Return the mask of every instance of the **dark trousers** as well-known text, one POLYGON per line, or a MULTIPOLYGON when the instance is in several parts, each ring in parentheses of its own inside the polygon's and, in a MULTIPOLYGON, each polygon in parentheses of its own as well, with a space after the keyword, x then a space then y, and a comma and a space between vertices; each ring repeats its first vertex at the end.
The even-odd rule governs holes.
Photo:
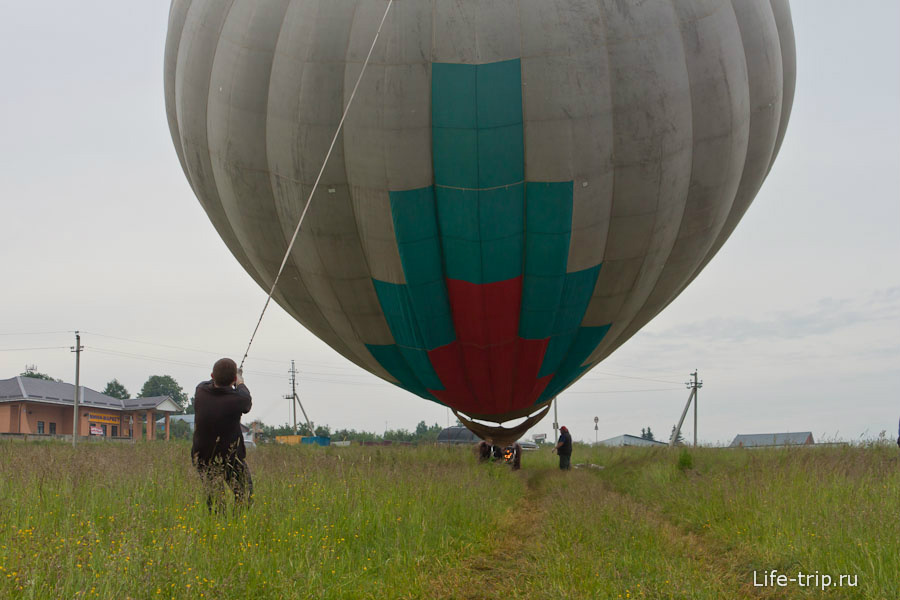
POLYGON ((249 508, 252 503, 253 488, 252 479, 249 467, 244 460, 236 457, 232 457, 223 461, 219 460, 208 463, 198 463, 197 468, 202 480, 207 496, 207 504, 209 511, 224 512, 225 506, 224 491, 222 487, 222 480, 233 492, 235 499, 235 510, 249 508))
POLYGON ((562 470, 570 470, 571 466, 570 461, 572 455, 563 454, 559 454, 559 468, 562 470))

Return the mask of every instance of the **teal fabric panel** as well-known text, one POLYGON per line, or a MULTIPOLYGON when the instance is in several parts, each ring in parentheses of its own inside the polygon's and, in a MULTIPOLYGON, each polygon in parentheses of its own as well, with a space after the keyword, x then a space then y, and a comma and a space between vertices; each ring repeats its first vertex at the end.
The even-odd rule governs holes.
POLYGON ((397 345, 369 345, 365 346, 382 367, 399 382, 399 386, 421 397, 442 404, 428 390, 415 375, 397 345))
POLYGON ((516 278, 521 275, 523 246, 523 235, 519 235, 496 240, 483 240, 481 244, 483 272, 481 281, 476 283, 493 283, 516 278))
POLYGON ((443 386, 431 363, 427 353, 424 349, 398 347, 405 361, 418 381, 428 390, 444 390, 443 386))
POLYGON ((524 150, 523 127, 520 123, 515 125, 486 129, 478 129, 477 137, 478 187, 482 189, 503 186, 518 183, 524 181, 524 150))
POLYGON ((535 404, 549 400, 556 396, 568 385, 585 371, 586 367, 582 366, 585 361, 604 338, 612 324, 599 327, 585 327, 579 328, 570 347, 568 352, 560 365, 553 378, 535 404))
POLYGON ((524 184, 518 184, 479 192, 478 199, 479 225, 482 249, 482 279, 476 283, 491 283, 508 280, 521 276, 524 246, 524 184))
POLYGON ((477 74, 475 65, 443 63, 432 63, 432 117, 433 127, 440 128, 473 129, 477 128, 476 88, 477 74))
POLYGON ((477 125, 479 129, 492 128, 523 123, 522 99, 521 62, 519 58, 500 62, 477 65, 477 125))
POLYGON ((479 192, 475 190, 467 190, 443 187, 438 187, 435 189, 441 237, 476 241, 480 240, 479 219, 479 192))
POLYGON ((577 329, 575 330, 553 335, 548 344, 538 376, 540 378, 556 373, 565 358, 577 336, 577 329))
POLYGON ((523 282, 522 306, 520 314, 519 336, 525 339, 537 340, 551 338, 553 331, 556 311, 561 299, 565 283, 565 275, 560 275, 552 277, 526 276, 523 282))
POLYGON ((376 292, 384 315, 395 341, 399 346, 411 348, 425 348, 424 340, 419 330, 410 296, 406 286, 381 281, 373 280, 376 292))
POLYGON ((441 242, 438 230, 436 202, 433 187, 423 189, 390 193, 392 216, 401 260, 408 285, 402 286, 376 281, 375 286, 390 328, 400 347, 430 350, 450 343, 456 338, 444 278, 441 242))
POLYGON ((476 129, 465 129, 433 128, 432 136, 433 140, 433 157, 435 184, 439 186, 444 186, 474 189, 479 187, 478 182, 478 134, 476 129))
POLYGON ((552 234, 564 233, 570 234, 572 227, 574 193, 572 180, 565 182, 527 182, 526 187, 526 195, 527 201, 526 216, 529 232, 552 234))
POLYGON ((526 228, 523 291, 519 330, 520 337, 527 339, 545 339, 552 336, 555 331, 557 310, 566 284, 566 269, 571 238, 573 199, 573 182, 543 183, 528 182, 525 186, 525 220, 526 228))
POLYGON ((504 238, 523 234, 525 223, 525 186, 521 183, 488 190, 479 190, 478 195, 478 220, 481 238, 487 240, 504 238))
POLYGON ((444 253, 444 266, 447 279, 466 281, 472 283, 481 283, 483 279, 482 270, 482 243, 478 241, 449 238, 442 238, 442 245, 444 253))
POLYGON ((393 192, 389 192, 393 224, 395 228, 395 234, 399 244, 438 237, 437 220, 435 209, 434 191, 432 187, 413 190, 393 192))
POLYGON ((414 312, 416 323, 421 333, 422 344, 416 347, 431 350, 449 344, 455 340, 455 331, 444 279, 417 285, 408 285, 408 292, 414 312))
POLYGON ((529 227, 526 242, 525 276, 535 275, 546 277, 565 274, 569 252, 570 234, 545 234, 532 232, 529 227))
POLYGON ((565 275, 565 283, 556 314, 553 327, 553 333, 538 376, 543 377, 557 372, 566 355, 572 351, 570 347, 575 340, 575 334, 578 330, 588 307, 600 269, 600 265, 589 269, 565 275))
POLYGON ((477 283, 482 282, 482 255, 479 226, 479 192, 475 190, 466 190, 438 187, 436 191, 437 207, 446 278, 477 283))
POLYGON ((588 308, 601 268, 601 264, 589 269, 567 274, 563 293, 559 307, 559 311, 554 329, 556 333, 562 333, 568 331, 573 331, 579 327, 588 308))

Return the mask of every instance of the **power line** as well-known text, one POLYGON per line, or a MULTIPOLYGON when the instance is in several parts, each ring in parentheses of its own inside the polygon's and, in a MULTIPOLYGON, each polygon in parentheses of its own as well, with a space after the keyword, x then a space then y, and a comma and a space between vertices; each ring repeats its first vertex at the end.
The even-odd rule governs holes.
MULTIPOLYGON (((140 344, 165 348, 174 349, 219 356, 223 356, 223 353, 200 349, 174 345, 157 343, 117 336, 113 336, 94 332, 85 331, 83 333, 98 337, 140 344)), ((254 359, 269 362, 285 362, 272 359, 256 358, 254 359)))
MULTIPOLYGON (((98 353, 126 358, 146 360, 175 365, 197 368, 209 368, 208 364, 195 363, 171 359, 160 357, 120 351, 101 347, 92 346, 88 349, 98 353)), ((376 383, 380 383, 380 379, 370 382, 350 380, 344 377, 340 378, 312 377, 305 377, 305 380, 309 381, 347 385, 370 386, 376 383)), ((247 374, 270 378, 284 379, 284 374, 252 370, 250 371, 245 371, 247 374)))
MULTIPOLYGON (((101 334, 96 332, 82 331, 83 334, 87 334, 103 338, 164 348, 180 350, 193 352, 216 356, 223 356, 228 353, 219 352, 182 346, 152 342, 130 338, 101 334)), ((343 370, 348 370, 346 366, 332 365, 321 363, 307 362, 301 361, 302 363, 320 368, 343 370)), ((266 358, 262 358, 254 356, 251 360, 255 360, 280 364, 284 364, 285 360, 266 358)))
POLYGON ((678 385, 683 382, 678 382, 651 378, 634 376, 624 375, 613 373, 601 371, 592 370, 591 372, 610 376, 629 379, 649 381, 653 382, 662 383, 673 384, 678 385))
POLYGON ((28 351, 47 350, 68 349, 68 346, 57 346, 53 347, 39 347, 17 348, 4 348, 0 349, 0 352, 28 351))
POLYGON ((589 391, 569 391, 565 392, 565 395, 580 394, 604 394, 627 393, 655 392, 670 391, 679 391, 683 388, 659 388, 655 389, 643 389, 621 390, 589 391))
POLYGON ((4 332, 0 333, 0 336, 19 336, 42 335, 47 335, 68 334, 72 331, 46 331, 44 332, 4 332))

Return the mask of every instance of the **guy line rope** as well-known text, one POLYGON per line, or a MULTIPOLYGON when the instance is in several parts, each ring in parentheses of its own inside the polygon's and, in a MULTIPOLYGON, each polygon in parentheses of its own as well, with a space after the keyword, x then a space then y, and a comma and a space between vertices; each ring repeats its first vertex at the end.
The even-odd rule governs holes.
POLYGON ((319 184, 345 120, 351 106, 372 54, 394 0, 389 1, 367 55, 343 113, 313 187, 306 202, 303 210, 267 297, 258 321, 251 336, 246 350, 240 363, 240 368, 242 368, 275 290, 281 275, 285 267, 306 215, 310 206, 315 192, 319 184))

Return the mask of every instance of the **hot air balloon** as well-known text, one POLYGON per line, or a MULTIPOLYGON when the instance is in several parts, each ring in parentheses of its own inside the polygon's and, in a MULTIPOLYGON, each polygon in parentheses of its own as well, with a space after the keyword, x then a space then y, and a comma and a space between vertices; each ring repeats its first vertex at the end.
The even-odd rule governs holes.
MULTIPOLYGON (((469 429, 500 444, 515 440, 545 414, 551 400, 610 354, 662 310, 693 280, 729 237, 761 187, 781 146, 791 109, 795 80, 795 48, 788 0, 437 0, 394 0, 273 299, 294 317, 351 362, 415 395, 451 407, 469 429)), ((166 109, 174 146, 191 187, 230 251, 259 285, 269 290, 386 10, 389 0, 172 0, 165 56, 166 109)))

